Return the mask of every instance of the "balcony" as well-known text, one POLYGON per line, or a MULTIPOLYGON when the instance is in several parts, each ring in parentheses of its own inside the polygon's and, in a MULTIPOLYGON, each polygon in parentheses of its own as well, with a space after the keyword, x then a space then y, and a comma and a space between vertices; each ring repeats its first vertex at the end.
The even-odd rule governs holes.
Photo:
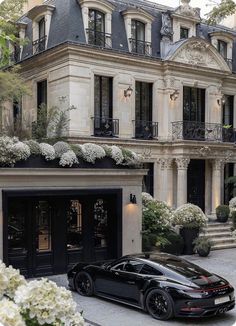
POLYGON ((144 139, 149 140, 154 139, 158 137, 158 123, 156 122, 141 120, 135 120, 133 121, 134 129, 134 137, 137 139, 144 139))
POLYGON ((45 50, 46 48, 46 44, 47 36, 45 36, 41 38, 37 40, 36 40, 32 43, 33 49, 33 54, 36 54, 41 52, 45 50))
POLYGON ((101 137, 117 137, 119 134, 119 121, 118 119, 114 119, 102 117, 94 117, 92 118, 94 131, 94 136, 101 137))
POLYGON ((236 130, 229 126, 225 126, 221 124, 211 123, 207 123, 191 121, 178 121, 176 122, 172 122, 172 136, 173 140, 187 140, 204 141, 227 142, 234 143, 236 140, 236 130))
POLYGON ((110 34, 103 32, 96 31, 92 29, 86 29, 87 34, 88 38, 88 44, 89 44, 101 47, 107 48, 111 48, 112 44, 111 43, 111 34, 110 34))
POLYGON ((136 39, 130 38, 129 40, 131 47, 131 52, 134 53, 150 56, 151 54, 151 43, 149 42, 141 41, 136 39))
POLYGON ((233 66, 233 60, 228 58, 224 58, 230 69, 232 70, 233 66))

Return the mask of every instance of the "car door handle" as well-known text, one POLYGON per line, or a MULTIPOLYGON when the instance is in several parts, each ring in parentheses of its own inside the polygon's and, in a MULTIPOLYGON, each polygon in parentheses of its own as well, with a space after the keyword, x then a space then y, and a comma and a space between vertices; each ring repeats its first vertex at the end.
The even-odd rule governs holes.
POLYGON ((120 274, 117 272, 115 272, 115 275, 118 276, 120 274))
POLYGON ((127 283, 131 285, 134 285, 135 283, 135 281, 128 281, 127 283))

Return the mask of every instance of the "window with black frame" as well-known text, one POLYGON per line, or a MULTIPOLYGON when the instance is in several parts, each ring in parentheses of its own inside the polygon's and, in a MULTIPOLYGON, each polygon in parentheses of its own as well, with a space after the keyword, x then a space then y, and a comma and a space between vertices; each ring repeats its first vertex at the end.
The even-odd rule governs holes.
POLYGON ((69 202, 69 206, 67 212, 67 249, 70 250, 82 250, 83 248, 83 243, 82 222, 82 205, 79 200, 70 200, 69 202))
POLYGON ((184 27, 180 27, 180 39, 188 39, 189 37, 189 29, 184 27))
POLYGON ((105 25, 105 14, 99 11, 94 9, 90 9, 89 11, 89 15, 88 30, 87 29, 88 37, 88 43, 94 45, 105 47, 106 42, 105 25))
POLYGON ((36 39, 33 43, 33 50, 34 54, 44 51, 46 47, 46 24, 45 17, 43 17, 39 20, 38 25, 38 39, 36 39))
POLYGON ((234 123, 234 96, 226 95, 223 96, 222 111, 222 137, 224 142, 234 142, 235 138, 235 132, 233 127, 234 123))
POLYGON ((221 40, 218 40, 218 52, 222 55, 225 60, 227 60, 227 43, 221 40))
POLYGON ((147 46, 145 40, 145 24, 137 20, 132 20, 131 23, 131 40, 130 38, 131 46, 131 52, 137 53, 140 54, 146 54, 147 52, 147 46))
POLYGON ((148 170, 147 176, 146 174, 143 178, 142 188, 142 191, 148 193, 153 196, 154 192, 154 186, 153 188, 154 182, 154 163, 144 163, 143 166, 143 168, 148 170))

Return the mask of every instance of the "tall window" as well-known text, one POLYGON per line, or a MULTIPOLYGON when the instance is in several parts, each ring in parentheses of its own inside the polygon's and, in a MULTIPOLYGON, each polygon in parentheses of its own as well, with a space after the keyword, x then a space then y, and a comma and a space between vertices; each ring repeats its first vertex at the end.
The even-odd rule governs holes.
POLYGON ((151 121, 152 119, 152 85, 151 83, 139 82, 137 80, 135 88, 135 120, 140 121, 151 121))
POLYGON ((218 41, 218 50, 220 54, 225 58, 223 59, 227 59, 227 43, 223 41, 219 40, 218 41))
POLYGON ((47 80, 44 80, 37 83, 37 106, 38 108, 44 104, 45 105, 47 105, 47 80))
POLYGON ((180 27, 180 39, 185 39, 189 38, 189 29, 188 28, 180 27))
POLYGON ((38 25, 39 31, 39 39, 41 39, 45 37, 45 19, 44 17, 39 21, 38 25))
POLYGON ((88 40, 89 44, 91 44, 105 47, 105 14, 97 10, 91 9, 89 11, 89 22, 88 27, 89 25, 88 34, 88 40))
POLYGON ((136 53, 145 54, 146 50, 145 39, 145 24, 137 20, 132 20, 131 23, 131 51, 136 53))
POLYGON ((151 194, 153 196, 154 191, 153 187, 154 189, 153 183, 154 185, 154 164, 152 163, 144 163, 143 166, 143 168, 148 170, 148 174, 143 177, 142 191, 151 194))
POLYGON ((94 102, 95 114, 96 117, 105 118, 112 118, 112 77, 96 76, 95 77, 94 102))
POLYGON ((205 91, 204 89, 188 87, 184 87, 183 92, 183 120, 185 121, 204 122, 205 120, 205 91))
POLYGON ((233 106, 234 100, 234 96, 223 95, 225 100, 223 106, 223 114, 222 121, 223 125, 228 125, 233 126, 234 116, 234 104, 233 106))

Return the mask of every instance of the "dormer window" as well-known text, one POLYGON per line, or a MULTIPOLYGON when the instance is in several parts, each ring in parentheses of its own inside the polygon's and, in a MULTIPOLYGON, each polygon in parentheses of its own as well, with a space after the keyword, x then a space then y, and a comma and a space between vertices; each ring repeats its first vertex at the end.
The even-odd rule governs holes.
POLYGON ((38 23, 38 39, 34 42, 33 47, 34 45, 34 53, 37 53, 45 50, 46 38, 45 21, 45 17, 42 17, 38 23))
POLYGON ((131 52, 142 54, 146 54, 146 53, 148 50, 145 40, 145 24, 137 20, 132 20, 131 23, 131 36, 130 40, 131 46, 131 52))
POLYGON ((227 43, 221 40, 218 40, 218 52, 225 58, 223 59, 227 59, 227 43))
POLYGON ((88 35, 88 43, 94 45, 105 47, 106 42, 105 25, 105 14, 97 10, 91 9, 89 11, 89 17, 87 33, 88 35))
POLYGON ((189 37, 189 29, 184 27, 180 27, 180 39, 188 39, 189 37))

